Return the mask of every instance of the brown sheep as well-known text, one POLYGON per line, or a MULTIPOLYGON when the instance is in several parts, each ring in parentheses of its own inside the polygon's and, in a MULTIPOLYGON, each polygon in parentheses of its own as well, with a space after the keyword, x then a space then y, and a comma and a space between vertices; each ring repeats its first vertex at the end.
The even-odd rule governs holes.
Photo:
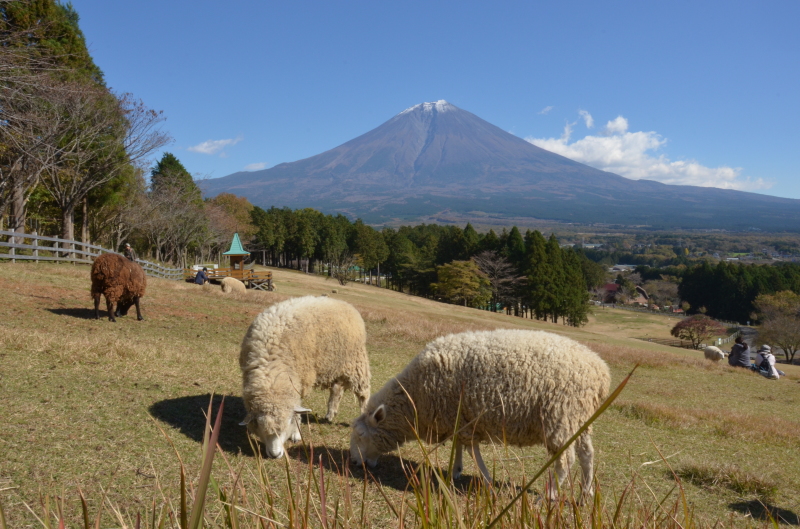
POLYGON ((146 276, 140 265, 120 255, 111 253, 98 256, 94 261, 91 272, 91 294, 94 300, 95 320, 100 318, 99 307, 101 294, 105 296, 110 322, 116 322, 115 316, 124 316, 132 305, 136 306, 138 320, 143 320, 140 308, 140 298, 144 296, 146 288, 146 276), (118 304, 115 312, 113 304, 118 304))

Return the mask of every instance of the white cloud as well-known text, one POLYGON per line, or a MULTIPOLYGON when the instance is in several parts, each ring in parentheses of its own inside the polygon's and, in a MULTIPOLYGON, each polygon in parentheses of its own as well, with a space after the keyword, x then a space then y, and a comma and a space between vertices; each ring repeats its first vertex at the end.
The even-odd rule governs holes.
POLYGON ((266 168, 266 163, 262 162, 258 162, 260 163, 254 163, 246 165, 244 168, 245 171, 254 171, 261 170, 266 168))
POLYGON ((538 114, 543 115, 547 115, 550 111, 554 109, 554 107, 552 106, 547 106, 541 110, 538 114))
POLYGON ((647 179, 669 184, 688 185, 743 190, 768 189, 772 184, 759 178, 742 177, 742 169, 727 166, 707 167, 694 160, 684 160, 672 161, 666 155, 654 153, 666 144, 667 140, 655 132, 629 132, 627 120, 621 115, 613 120, 609 121, 598 136, 590 135, 570 143, 574 123, 567 122, 561 138, 525 138, 529 142, 542 148, 596 168, 618 174, 631 179, 647 179))
POLYGON ((205 141, 197 145, 188 148, 189 151, 204 154, 212 155, 221 151, 226 147, 235 145, 242 140, 242 137, 238 137, 234 139, 210 140, 205 141))
POLYGON ((578 113, 584 121, 585 123, 587 128, 593 128, 594 123, 593 118, 589 112, 585 110, 578 110, 578 113))

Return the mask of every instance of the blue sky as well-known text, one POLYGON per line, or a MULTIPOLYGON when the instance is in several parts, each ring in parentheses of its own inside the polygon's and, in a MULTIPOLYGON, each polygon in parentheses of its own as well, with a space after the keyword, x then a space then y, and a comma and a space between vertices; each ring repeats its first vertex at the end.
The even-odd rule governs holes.
POLYGON ((337 2, 237 0, 225 3, 202 0, 140 0, 134 3, 103 0, 73 0, 94 59, 105 73, 108 85, 120 92, 130 92, 167 116, 165 127, 176 140, 168 147, 194 175, 214 178, 249 168, 268 167, 318 154, 370 130, 413 104, 443 99, 521 137, 582 162, 633 178, 648 178, 666 182, 734 188, 800 199, 800 30, 800 3, 792 1, 758 2, 647 2, 635 1, 583 2, 337 2))

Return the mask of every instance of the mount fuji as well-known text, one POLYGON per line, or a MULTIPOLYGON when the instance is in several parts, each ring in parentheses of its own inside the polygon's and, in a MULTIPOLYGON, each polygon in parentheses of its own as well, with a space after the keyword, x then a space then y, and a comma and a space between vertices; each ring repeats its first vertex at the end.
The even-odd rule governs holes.
POLYGON ((442 100, 410 107, 373 130, 316 156, 258 171, 242 172, 200 182, 206 197, 225 192, 247 197, 254 205, 298 208, 311 207, 327 212, 342 212, 369 222, 407 221, 445 214, 456 214, 463 219, 537 218, 569 222, 638 225, 666 228, 764 229, 774 231, 800 231, 800 200, 715 188, 668 185, 646 180, 632 180, 584 165, 538 147, 491 124, 469 112, 442 100))

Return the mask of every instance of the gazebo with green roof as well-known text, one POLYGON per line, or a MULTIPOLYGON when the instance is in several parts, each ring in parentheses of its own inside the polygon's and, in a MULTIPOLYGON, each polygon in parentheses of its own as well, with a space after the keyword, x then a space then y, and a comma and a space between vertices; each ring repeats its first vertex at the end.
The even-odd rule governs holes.
POLYGON ((231 276, 241 279, 243 276, 243 259, 251 254, 243 248, 238 233, 235 233, 228 251, 223 253, 224 256, 228 256, 230 260, 231 276))

